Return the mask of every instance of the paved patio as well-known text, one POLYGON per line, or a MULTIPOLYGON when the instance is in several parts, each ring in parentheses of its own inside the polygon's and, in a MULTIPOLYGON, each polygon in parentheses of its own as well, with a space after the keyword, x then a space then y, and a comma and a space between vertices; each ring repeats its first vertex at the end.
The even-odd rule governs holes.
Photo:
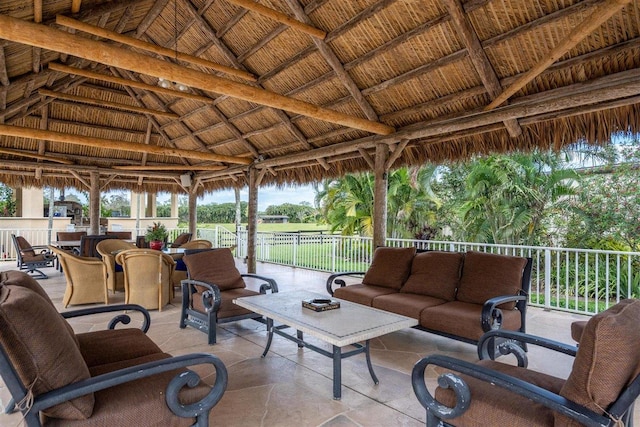
MULTIPOLYGON (((264 325, 250 320, 221 325, 218 329, 218 344, 211 346, 206 345, 206 335, 191 328, 181 330, 178 326, 180 294, 161 312, 151 311, 152 322, 149 335, 165 351, 174 355, 197 352, 211 352, 223 360, 229 372, 229 383, 225 395, 212 412, 212 425, 233 426, 425 426, 425 413, 413 393, 410 381, 411 368, 422 357, 436 352, 468 360, 476 360, 475 346, 411 329, 386 335, 371 341, 371 353, 375 371, 380 380, 379 386, 372 383, 363 355, 343 360, 342 401, 332 400, 332 360, 306 349, 298 349, 294 343, 276 336, 267 358, 260 358, 266 339, 264 325)), ((303 288, 325 293, 326 273, 259 263, 257 273, 275 278, 282 292, 303 288)), ((572 321, 586 319, 582 316, 530 308, 527 319, 529 332, 565 342, 571 342, 569 325, 572 321)), ((558 376, 567 376, 572 358, 532 347, 530 351, 530 367, 558 376)), ((40 281, 60 310, 64 311, 61 302, 66 282, 62 274, 51 268, 45 270, 51 278, 40 281)), ((71 322, 77 331, 86 331, 105 327, 103 323, 87 323, 86 319, 71 322)), ((20 419, 19 414, 7 415, 1 414, 0 426, 18 426, 20 419)), ((0 399, 3 405, 9 400, 9 393, 0 381, 0 399)), ((15 262, 0 263, 0 271, 15 269, 15 262)), ((124 302, 123 292, 111 296, 111 303, 124 302)), ((238 261, 239 271, 246 271, 246 266, 238 261)), ((436 373, 430 371, 435 384, 436 373)), ((636 410, 636 423, 640 419, 636 410)), ((328 348, 325 344, 315 343, 328 348)))

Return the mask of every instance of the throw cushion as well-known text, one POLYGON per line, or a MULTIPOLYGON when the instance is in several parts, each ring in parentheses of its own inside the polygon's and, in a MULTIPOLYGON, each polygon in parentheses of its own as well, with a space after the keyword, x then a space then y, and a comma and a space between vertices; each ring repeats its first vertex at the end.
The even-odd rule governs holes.
MULTIPOLYGON (((640 330, 637 325, 640 318, 640 300, 628 299, 591 318, 588 322, 583 331, 572 371, 561 390, 560 395, 601 414, 615 401, 621 392, 640 372, 640 330)), ((555 426, 578 426, 581 425, 556 414, 555 426)))
POLYGON ((401 248, 378 247, 375 251, 371 265, 365 275, 363 281, 364 284, 389 288, 399 290, 405 282, 411 271, 411 264, 416 252, 415 247, 401 248))
MULTIPOLYGON (((36 396, 41 394, 90 377, 88 368, 73 338, 66 327, 66 323, 52 305, 33 291, 25 287, 15 286, 1 286, 0 291, 0 341, 23 383, 32 390, 36 396)), ((92 415, 94 403, 93 393, 55 406, 43 412, 49 416, 66 419, 85 419, 92 415)))
MULTIPOLYGON (((522 286, 522 275, 527 262, 526 258, 470 251, 465 254, 462 274, 456 297, 457 300, 470 303, 481 304, 494 297, 508 295, 517 295, 522 286)), ((515 308, 515 302, 500 305, 501 309, 511 309, 515 308)))
POLYGON ((401 292, 425 295, 453 302, 460 277, 460 271, 464 255, 458 252, 430 251, 416 254, 412 261, 411 274, 402 288, 401 292))
POLYGON ((184 255, 183 259, 187 267, 190 279, 206 282, 210 284, 215 284, 221 291, 238 288, 245 288, 246 285, 235 265, 235 261, 232 254, 231 250, 227 248, 219 248, 221 249, 208 250, 184 255))
POLYGON ((12 285, 19 286, 30 289, 39 295, 47 301, 53 305, 48 295, 35 279, 28 274, 21 271, 12 270, 0 273, 0 282, 4 285, 12 285))

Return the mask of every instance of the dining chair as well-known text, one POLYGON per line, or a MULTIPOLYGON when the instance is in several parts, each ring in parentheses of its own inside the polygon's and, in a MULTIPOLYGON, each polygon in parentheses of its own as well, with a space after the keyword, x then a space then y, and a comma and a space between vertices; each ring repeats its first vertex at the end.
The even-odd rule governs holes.
POLYGON ((132 237, 132 233, 129 231, 106 231, 105 235, 117 236, 115 237, 119 239, 130 240, 132 237))
POLYGON ((181 234, 177 236, 175 240, 169 244, 169 247, 176 248, 181 247, 186 243, 190 242, 192 237, 192 233, 181 233, 181 234))
POLYGON ((138 304, 147 309, 157 309, 161 311, 163 307, 169 303, 172 295, 172 285, 171 281, 175 263, 172 257, 159 251, 148 249, 128 249, 116 254, 116 262, 122 265, 124 276, 125 304, 138 304))
MULTIPOLYGON (((87 235, 87 231, 71 231, 73 232, 65 231, 60 231, 56 233, 56 241, 80 241, 82 237, 87 235)), ((73 246, 62 246, 58 245, 58 248, 69 251, 73 251, 79 256, 79 247, 73 246)))
POLYGON ((108 276, 107 281, 107 287, 111 292, 124 291, 124 275, 122 266, 116 262, 115 257, 117 253, 124 250, 135 249, 135 245, 124 240, 118 239, 107 239, 98 242, 96 246, 96 250, 102 256, 102 261, 106 267, 108 276))
POLYGON ((100 303, 108 304, 107 279, 107 272, 106 267, 102 261, 96 258, 88 257, 82 257, 55 247, 49 246, 50 250, 57 255, 67 282, 66 288, 63 298, 63 304, 65 308, 69 305, 100 303))
POLYGON ((23 237, 12 234, 12 240, 16 251, 17 261, 17 265, 20 270, 24 270, 33 275, 34 278, 41 279, 46 279, 49 277, 39 269, 39 268, 53 267, 56 258, 46 246, 33 246, 23 237))
POLYGON ((101 255, 97 252, 96 247, 97 243, 103 240, 110 239, 117 239, 117 236, 111 235, 86 235, 82 236, 80 246, 80 255, 86 257, 101 258, 101 255))

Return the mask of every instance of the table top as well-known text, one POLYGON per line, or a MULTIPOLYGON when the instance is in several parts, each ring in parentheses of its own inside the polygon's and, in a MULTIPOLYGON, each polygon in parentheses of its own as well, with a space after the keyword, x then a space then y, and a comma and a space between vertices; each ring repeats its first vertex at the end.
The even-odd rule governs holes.
POLYGON ((399 330, 417 325, 419 321, 415 319, 343 300, 334 298, 340 302, 340 308, 326 311, 318 312, 302 307, 302 299, 327 298, 327 295, 306 291, 293 291, 239 298, 232 300, 235 304, 284 324, 329 343, 340 347, 367 340, 399 330))
POLYGON ((61 240, 59 241, 54 241, 50 243, 54 246, 61 247, 80 247, 81 243, 80 240, 69 240, 65 241, 61 240))

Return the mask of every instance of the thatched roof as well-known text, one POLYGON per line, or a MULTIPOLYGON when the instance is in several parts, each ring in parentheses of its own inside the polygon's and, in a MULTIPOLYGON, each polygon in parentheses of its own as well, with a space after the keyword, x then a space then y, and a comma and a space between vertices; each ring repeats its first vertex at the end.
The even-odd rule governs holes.
POLYGON ((199 192, 245 184, 249 167, 256 167, 260 184, 302 183, 374 168, 377 146, 384 144, 388 167, 465 158, 476 153, 558 147, 578 141, 595 144, 608 141, 612 132, 640 131, 640 5, 638 0, 341 0, 5 0, 0 3, 0 135, 0 181, 13 185, 87 187, 91 171, 100 173, 100 189, 119 188, 152 191, 182 191, 179 176, 190 171, 199 192), (160 88, 161 78, 189 86, 184 93, 160 88))

